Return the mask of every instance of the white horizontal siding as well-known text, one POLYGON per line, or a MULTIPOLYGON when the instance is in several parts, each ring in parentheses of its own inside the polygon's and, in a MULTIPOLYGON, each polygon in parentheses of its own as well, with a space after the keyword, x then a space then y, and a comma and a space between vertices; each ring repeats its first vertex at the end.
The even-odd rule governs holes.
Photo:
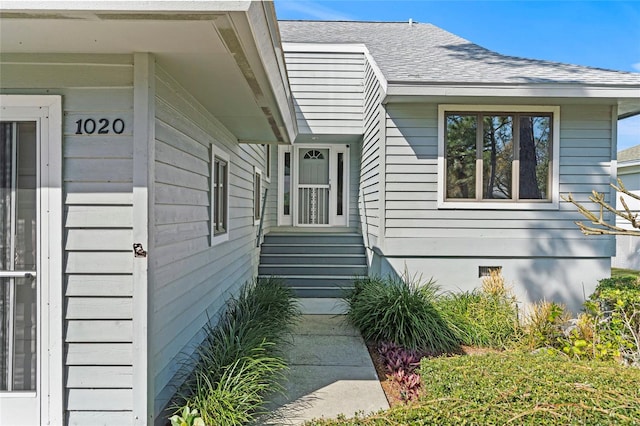
MULTIPOLYGON (((387 107, 386 178, 386 255, 433 255, 467 257, 481 256, 504 251, 496 247, 492 253, 485 241, 502 241, 500 245, 512 256, 586 256, 605 256, 610 254, 611 246, 607 237, 585 239, 573 222, 582 218, 571 204, 561 202, 559 210, 492 210, 488 203, 475 210, 437 209, 438 180, 437 167, 437 105, 423 104, 389 105, 387 107), (587 249, 579 249, 576 245, 586 245, 587 249)), ((609 106, 591 106, 563 105, 561 109, 560 140, 560 193, 565 194, 571 192, 577 200, 586 201, 593 189, 609 193, 611 140, 611 111, 609 106)))
POLYGON ((3 54, 0 66, 3 93, 24 94, 57 94, 63 97, 63 156, 65 257, 64 272, 65 317, 64 322, 66 392, 68 396, 65 416, 70 424, 98 424, 87 420, 101 418, 100 422, 122 419, 124 423, 131 423, 131 381, 116 380, 113 368, 131 370, 132 271, 132 197, 133 65, 131 55, 21 54, 3 54), (77 120, 94 119, 97 123, 102 117, 111 121, 122 119, 125 125, 122 133, 97 134, 77 134, 77 120), (104 410, 116 410, 120 413, 114 418, 104 410))
POLYGON ((229 132, 162 69, 157 69, 156 84, 156 102, 153 210, 154 214, 150 237, 153 241, 154 252, 150 260, 150 279, 149 362, 153 367, 152 390, 155 400, 155 416, 163 408, 175 391, 180 376, 177 371, 184 365, 185 356, 201 338, 200 332, 208 317, 215 318, 218 311, 241 284, 252 279, 257 271, 258 251, 255 246, 257 229, 253 214, 254 196, 253 192, 254 166, 261 170, 265 179, 265 151, 262 145, 239 145, 229 132), (214 152, 223 152, 229 156, 229 240, 210 247, 210 150, 213 145, 214 152))
POLYGON ((383 130, 380 120, 380 113, 382 97, 382 87, 368 61, 365 68, 364 130, 359 167, 360 172, 359 179, 359 197, 358 201, 361 225, 366 244, 370 248, 378 244, 380 224, 380 183, 381 147, 383 135, 383 130))
POLYGON ((289 82, 294 100, 298 128, 300 133, 337 134, 362 134, 364 122, 363 108, 364 98, 364 72, 365 62, 364 55, 360 53, 337 53, 285 52, 285 60, 287 67, 289 82))

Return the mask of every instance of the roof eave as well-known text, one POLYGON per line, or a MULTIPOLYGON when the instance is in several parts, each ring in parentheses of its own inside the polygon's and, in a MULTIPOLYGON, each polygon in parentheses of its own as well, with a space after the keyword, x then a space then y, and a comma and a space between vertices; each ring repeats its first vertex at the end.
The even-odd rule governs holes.
POLYGON ((640 85, 597 85, 557 83, 501 84, 475 83, 446 83, 389 81, 387 87, 387 94, 383 102, 421 102, 436 98, 547 98, 570 99, 590 99, 613 103, 618 105, 618 118, 626 118, 640 113, 640 85))

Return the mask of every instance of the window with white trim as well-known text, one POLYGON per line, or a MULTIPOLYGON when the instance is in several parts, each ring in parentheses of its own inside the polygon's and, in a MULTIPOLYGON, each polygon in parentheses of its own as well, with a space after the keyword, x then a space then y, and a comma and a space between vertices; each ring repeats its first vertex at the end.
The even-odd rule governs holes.
POLYGON ((262 180, 262 173, 260 169, 254 168, 254 220, 256 224, 260 222, 261 214, 262 180))
POLYGON ((441 157, 440 202, 452 207, 471 203, 497 207, 512 204, 530 203, 539 205, 553 203, 557 200, 557 169, 554 165, 558 156, 557 119, 559 107, 469 107, 452 105, 447 108, 440 107, 440 145, 441 157))
POLYGON ((270 144, 267 144, 263 145, 265 148, 265 178, 267 182, 270 182, 271 174, 271 150, 272 148, 270 144))
POLYGON ((228 240, 229 184, 229 156, 212 146, 211 151, 211 210, 210 214, 211 220, 211 245, 228 240))

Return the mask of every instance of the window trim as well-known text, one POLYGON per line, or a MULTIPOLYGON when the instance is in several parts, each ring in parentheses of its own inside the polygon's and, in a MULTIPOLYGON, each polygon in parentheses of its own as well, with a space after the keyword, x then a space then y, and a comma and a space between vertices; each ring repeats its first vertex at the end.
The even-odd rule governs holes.
POLYGON ((560 146, 560 106, 538 105, 474 105, 452 104, 440 104, 438 108, 438 174, 437 201, 439 209, 475 209, 498 210, 559 210, 559 168, 560 146), (552 115, 552 149, 550 162, 551 170, 550 199, 546 200, 507 201, 485 200, 473 200, 455 201, 446 199, 446 156, 445 135, 446 131, 445 115, 450 112, 464 113, 468 112, 485 113, 542 113, 552 115))
POLYGON ((210 152, 210 235, 211 247, 225 241, 229 240, 230 229, 229 204, 230 195, 229 191, 230 185, 229 179, 230 175, 230 165, 231 167, 230 157, 226 152, 212 144, 210 152), (214 221, 216 205, 214 186, 216 184, 214 174, 216 158, 225 162, 226 162, 226 184, 225 199, 226 209, 225 213, 226 225, 226 229, 222 232, 216 234, 215 229, 214 221))
POLYGON ((262 201, 262 187, 263 189, 262 180, 263 176, 262 171, 258 168, 254 166, 254 170, 253 175, 254 176, 253 183, 253 198, 254 196, 253 205, 253 211, 254 225, 259 225, 261 217, 262 201))
POLYGON ((264 144, 265 150, 265 169, 264 178, 267 183, 271 183, 271 176, 272 172, 271 170, 272 152, 272 148, 271 144, 264 144))

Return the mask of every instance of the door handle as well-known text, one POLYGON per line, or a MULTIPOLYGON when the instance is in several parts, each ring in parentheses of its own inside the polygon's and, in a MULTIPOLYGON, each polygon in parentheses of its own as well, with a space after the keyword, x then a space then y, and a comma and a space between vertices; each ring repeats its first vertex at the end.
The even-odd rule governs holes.
POLYGON ((0 271, 0 278, 33 278, 37 275, 35 271, 0 271))

